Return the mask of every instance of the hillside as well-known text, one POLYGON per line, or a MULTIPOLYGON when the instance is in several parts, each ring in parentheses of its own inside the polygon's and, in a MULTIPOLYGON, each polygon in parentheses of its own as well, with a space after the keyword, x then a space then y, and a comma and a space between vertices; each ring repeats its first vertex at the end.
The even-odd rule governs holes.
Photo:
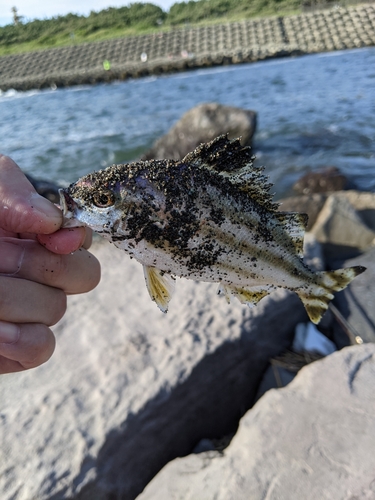
POLYGON ((367 4, 355 8, 323 10, 298 15, 271 17, 193 27, 187 27, 130 36, 92 43, 79 44, 0 57, 0 88, 3 92, 9 89, 26 90, 35 88, 56 87, 113 81, 219 65, 252 62, 270 58, 373 46, 375 42, 375 4, 367 4))
MULTIPOLYGON (((83 16, 72 14, 41 20, 36 19, 28 22, 16 14, 15 23, 0 28, 0 55, 4 55, 61 46, 69 46, 87 42, 107 40, 124 36, 154 32, 165 32, 177 27, 204 24, 220 23, 274 15, 283 15, 299 12, 303 0, 238 0, 200 0, 174 3, 168 12, 164 12, 161 8, 151 3, 136 3, 119 8, 110 8, 97 12, 91 12, 89 16, 83 16)), ((304 0, 305 3, 311 1, 316 0, 304 0)))

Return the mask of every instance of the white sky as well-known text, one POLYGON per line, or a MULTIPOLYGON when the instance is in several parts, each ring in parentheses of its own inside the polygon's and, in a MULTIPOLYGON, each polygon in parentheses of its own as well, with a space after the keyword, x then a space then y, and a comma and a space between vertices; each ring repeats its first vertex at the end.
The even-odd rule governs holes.
POLYGON ((138 1, 144 3, 148 2, 160 6, 165 12, 175 3, 180 0, 121 0, 55 0, 51 1, 41 0, 0 0, 0 27, 12 23, 12 15, 11 8, 15 6, 18 11, 18 15, 24 16, 25 20, 31 20, 36 18, 41 19, 48 18, 59 15, 63 15, 71 13, 87 15, 92 11, 98 11, 110 7, 121 7, 138 1))

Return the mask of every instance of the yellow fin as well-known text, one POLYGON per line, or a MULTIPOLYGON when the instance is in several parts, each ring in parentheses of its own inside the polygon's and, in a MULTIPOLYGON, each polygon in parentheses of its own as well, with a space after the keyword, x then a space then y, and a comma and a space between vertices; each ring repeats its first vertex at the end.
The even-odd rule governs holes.
POLYGON ((156 268, 144 265, 143 267, 146 284, 149 294, 152 300, 155 301, 158 306, 162 312, 167 312, 168 308, 168 304, 174 292, 175 288, 175 277, 172 276, 156 268))
POLYGON ((270 288, 265 286, 255 287, 247 289, 243 288, 229 286, 225 286, 221 285, 219 289, 221 293, 223 288, 228 302, 230 301, 230 295, 235 296, 242 304, 246 304, 250 306, 256 305, 262 298, 269 294, 270 288))
POLYGON ((322 272, 317 273, 317 284, 305 289, 299 289, 295 290, 302 302, 311 321, 316 324, 319 323, 323 315, 328 308, 329 302, 334 298, 333 293, 342 290, 357 276, 367 269, 361 265, 344 269, 339 269, 334 271, 322 272))
POLYGON ((293 245, 298 256, 301 258, 303 257, 303 246, 304 234, 307 226, 308 220, 308 215, 304 213, 284 212, 279 212, 274 215, 283 226, 285 230, 291 238, 293 245))

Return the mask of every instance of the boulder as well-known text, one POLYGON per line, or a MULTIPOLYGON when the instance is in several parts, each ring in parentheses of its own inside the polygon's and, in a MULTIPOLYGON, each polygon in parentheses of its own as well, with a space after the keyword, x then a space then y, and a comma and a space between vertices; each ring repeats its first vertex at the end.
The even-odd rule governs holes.
POLYGON ((189 500, 206 499, 227 500, 276 500, 369 499, 375 497, 375 345, 367 345, 346 348, 303 368, 294 380, 285 389, 268 391, 242 419, 236 434, 227 448, 223 452, 209 451, 176 459, 167 465, 151 482, 137 500, 189 500))
POLYGON ((343 199, 348 201, 355 209, 359 215, 364 224, 370 229, 375 232, 375 193, 369 192, 362 192, 354 190, 349 190, 351 191, 346 191, 335 193, 334 196, 339 199, 343 199))
POLYGON ((341 192, 332 194, 328 197, 311 231, 317 240, 324 245, 324 252, 327 258, 337 260, 354 256, 364 251, 374 245, 375 241, 375 232, 367 226, 360 214, 352 204, 349 198, 341 192))
POLYGON ((293 188, 297 193, 302 194, 325 193, 335 191, 340 191, 346 189, 350 186, 348 179, 341 173, 337 167, 332 166, 328 166, 313 172, 309 172, 302 176, 293 186, 293 188))
POLYGON ((216 294, 217 285, 179 280, 167 315, 161 313, 148 296, 141 266, 122 252, 105 242, 95 242, 93 251, 102 263, 102 281, 96 289, 88 294, 69 297, 68 313, 54 329, 57 339, 56 352, 48 363, 31 371, 1 376, 0 384, 0 496, 1 500, 46 499, 106 500, 110 498, 134 499, 165 464, 176 457, 189 454, 202 438, 218 438, 234 432, 241 416, 253 403, 259 382, 269 360, 291 346, 295 324, 307 320, 303 307, 296 294, 282 290, 265 298, 252 310, 235 300, 227 305, 225 298, 216 294))
POLYGON ((173 159, 178 160, 184 157, 188 153, 195 149, 199 144, 208 142, 222 134, 228 134, 230 140, 241 136, 241 144, 245 146, 250 144, 256 128, 256 112, 249 110, 223 105, 216 103, 205 103, 197 106, 191 109, 183 115, 181 119, 171 128, 167 134, 157 140, 148 152, 144 154, 142 159, 173 159))
POLYGON ((327 198, 327 194, 313 194, 307 195, 296 196, 285 198, 279 200, 280 205, 279 210, 284 212, 295 212, 304 213, 308 214, 308 220, 307 231, 310 231, 313 226, 314 225, 319 214, 324 205, 327 198))
MULTIPOLYGON (((375 342, 375 248, 371 248, 369 251, 358 257, 342 262, 336 264, 342 267, 347 267, 357 265, 361 265, 367 267, 366 271, 356 278, 348 288, 337 294, 334 303, 344 317, 354 330, 354 336, 359 335, 364 342, 375 342)), ((336 343, 342 346, 342 333, 339 325, 335 322, 334 330, 336 343)))
POLYGON ((323 271, 325 268, 325 264, 324 257, 321 245, 316 239, 312 233, 306 232, 304 236, 303 252, 304 256, 303 261, 304 259, 305 264, 309 266, 313 271, 323 271))

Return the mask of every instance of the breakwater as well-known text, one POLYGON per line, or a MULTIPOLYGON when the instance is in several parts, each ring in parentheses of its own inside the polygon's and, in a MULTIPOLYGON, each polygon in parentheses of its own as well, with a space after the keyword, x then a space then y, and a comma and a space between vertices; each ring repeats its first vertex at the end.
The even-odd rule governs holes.
POLYGON ((180 71, 202 67, 250 62, 271 58, 369 46, 375 45, 375 5, 368 4, 352 8, 338 8, 284 17, 273 17, 192 28, 189 27, 151 34, 126 37, 107 41, 97 42, 0 57, 0 89, 4 91, 9 89, 24 90, 49 87, 60 87, 81 84, 105 82, 180 71))

